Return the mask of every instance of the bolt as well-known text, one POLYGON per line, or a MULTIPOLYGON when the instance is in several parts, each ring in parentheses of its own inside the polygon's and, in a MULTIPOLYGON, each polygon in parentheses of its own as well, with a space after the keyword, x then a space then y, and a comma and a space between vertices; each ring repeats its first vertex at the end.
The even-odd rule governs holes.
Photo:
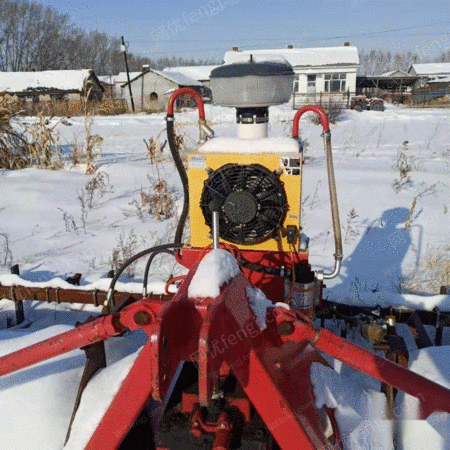
POLYGON ((277 369, 281 369, 281 364, 282 363, 278 362, 276 364, 275 362, 275 366, 277 369))
POLYGON ((226 424, 224 423, 223 422, 220 426, 221 429, 225 429, 226 428, 226 424))
POLYGON ((134 316, 133 320, 137 325, 144 326, 149 325, 151 321, 150 317, 148 313, 144 311, 138 311, 134 316))
POLYGON ((281 336, 286 336, 290 335, 294 332, 295 328, 295 325, 291 322, 283 322, 278 325, 278 331, 281 336))

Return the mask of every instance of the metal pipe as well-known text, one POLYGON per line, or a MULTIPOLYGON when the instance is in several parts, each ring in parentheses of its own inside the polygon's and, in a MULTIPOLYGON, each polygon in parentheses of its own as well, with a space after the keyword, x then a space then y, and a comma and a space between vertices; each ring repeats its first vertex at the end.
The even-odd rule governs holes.
POLYGON ((212 225, 213 245, 213 249, 219 249, 219 212, 215 210, 213 211, 212 212, 212 225))
POLYGON ((342 239, 340 222, 337 198, 333 163, 331 145, 331 135, 330 131, 324 131, 324 144, 327 168, 328 180, 330 199, 335 245, 335 252, 334 256, 335 260, 335 269, 330 273, 324 273, 323 275, 324 279, 330 279, 336 277, 339 273, 343 256, 342 239))
POLYGON ((175 100, 181 95, 185 94, 189 94, 194 97, 198 105, 199 119, 205 119, 204 103, 202 98, 200 94, 192 88, 180 88, 173 93, 170 99, 168 104, 167 115, 173 118, 175 100))
POLYGON ((340 273, 341 263, 343 256, 342 239, 336 189, 333 163, 331 145, 331 136, 328 116, 320 107, 313 105, 308 105, 299 109, 294 117, 292 134, 293 138, 298 139, 299 133, 299 125, 300 117, 306 112, 314 112, 319 115, 323 129, 324 145, 326 160, 331 209, 333 229, 335 242, 335 252, 334 256, 335 260, 335 266, 332 272, 328 273, 323 273, 323 279, 329 279, 334 278, 340 273))

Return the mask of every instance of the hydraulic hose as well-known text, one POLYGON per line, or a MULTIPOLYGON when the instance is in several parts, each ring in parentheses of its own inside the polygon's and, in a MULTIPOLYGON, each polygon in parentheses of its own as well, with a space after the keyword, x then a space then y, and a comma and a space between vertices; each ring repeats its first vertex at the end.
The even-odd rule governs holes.
POLYGON ((200 126, 204 125, 205 119, 204 103, 199 93, 191 88, 181 88, 173 93, 169 101, 166 119, 167 125, 167 133, 170 150, 177 170, 182 181, 184 198, 183 206, 182 210, 175 234, 175 242, 181 242, 184 228, 189 209, 189 194, 188 177, 179 153, 179 150, 176 144, 174 126, 174 107, 176 99, 181 95, 188 94, 192 96, 196 101, 198 106, 199 120, 200 126))
POLYGON ((300 118, 305 112, 312 111, 319 115, 323 130, 324 146, 326 159, 331 210, 334 235, 335 245, 335 252, 334 256, 335 260, 335 266, 332 272, 323 274, 323 279, 330 279, 335 277, 340 273, 341 263, 343 257, 342 240, 340 223, 336 189, 333 163, 331 147, 331 136, 328 116, 320 107, 313 105, 308 105, 299 109, 294 117, 292 134, 293 138, 298 139, 299 133, 299 124, 300 118))
POLYGON ((117 271, 114 277, 111 281, 108 292, 107 297, 104 303, 104 307, 102 313, 109 314, 111 304, 113 297, 115 285, 123 271, 131 264, 142 257, 154 252, 158 252, 163 251, 174 248, 178 249, 183 247, 183 243, 179 242, 175 242, 156 246, 150 248, 142 251, 125 261, 117 271))
POLYGON ((148 276, 151 264, 156 256, 161 253, 164 253, 172 255, 174 254, 174 252, 170 250, 159 250, 161 251, 156 251, 151 254, 147 261, 146 266, 144 271, 143 284, 143 293, 144 297, 147 296, 147 292, 148 276))

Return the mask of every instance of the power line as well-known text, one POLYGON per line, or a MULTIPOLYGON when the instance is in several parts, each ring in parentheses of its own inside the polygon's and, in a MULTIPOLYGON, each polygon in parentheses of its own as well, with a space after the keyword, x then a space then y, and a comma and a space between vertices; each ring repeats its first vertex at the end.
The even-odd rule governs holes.
MULTIPOLYGON (((450 21, 413 26, 401 28, 371 32, 329 37, 315 38, 295 38, 297 39, 313 41, 322 40, 340 39, 353 37, 368 36, 387 33, 402 31, 446 24, 450 24, 450 21)), ((250 39, 243 39, 240 41, 290 41, 292 38, 252 38, 250 39)), ((159 40, 158 43, 204 43, 204 40, 159 40)), ((208 39, 209 42, 232 42, 239 39, 234 38, 229 39, 208 39)), ((128 42, 139 43, 145 43, 156 42, 153 40, 132 40, 128 42)), ((440 33, 426 33, 423 35, 440 34, 450 34, 449 32, 444 32, 440 33)), ((420 34, 414 34, 410 36, 419 35, 420 34)))

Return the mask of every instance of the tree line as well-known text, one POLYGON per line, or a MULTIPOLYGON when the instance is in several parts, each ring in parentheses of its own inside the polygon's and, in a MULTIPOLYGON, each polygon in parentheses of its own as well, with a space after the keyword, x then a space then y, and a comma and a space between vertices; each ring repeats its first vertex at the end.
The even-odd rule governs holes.
MULTIPOLYGON (((121 39, 96 31, 88 32, 72 23, 68 14, 63 14, 51 7, 25 0, 0 0, 0 71, 52 70, 90 68, 100 75, 115 74, 125 70, 124 57, 120 47, 121 39)), ((380 50, 360 51, 359 75, 373 75, 396 69, 408 70, 412 64, 419 61, 419 54, 411 52, 396 53, 380 50)), ((215 64, 219 63, 215 60, 174 57, 162 57, 155 59, 127 53, 130 71, 140 71, 145 63, 156 70, 171 66, 215 64)), ((450 51, 441 53, 435 60, 443 62, 450 61, 450 51)))
MULTIPOLYGON (((90 68, 100 75, 109 74, 116 74, 125 70, 124 57, 120 47, 121 41, 118 37, 113 37, 97 31, 87 32, 72 23, 68 14, 63 14, 51 7, 34 2, 24 1, 0 0, 0 71, 54 70, 90 68)), ((162 69, 169 66, 211 64, 216 61, 189 58, 171 57, 161 57, 154 60, 149 58, 127 53, 130 71, 141 71, 143 65, 147 64, 153 69, 162 69)))

